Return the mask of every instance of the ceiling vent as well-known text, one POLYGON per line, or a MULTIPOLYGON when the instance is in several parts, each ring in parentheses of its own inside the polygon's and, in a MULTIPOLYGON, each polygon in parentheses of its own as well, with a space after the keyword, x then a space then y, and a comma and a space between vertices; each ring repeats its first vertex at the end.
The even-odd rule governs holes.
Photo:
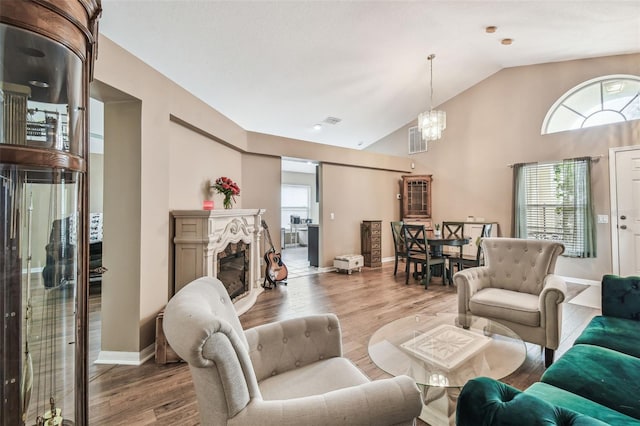
POLYGON ((342 121, 340 118, 332 117, 328 117, 324 119, 323 122, 328 124, 335 125, 342 121))
POLYGON ((408 153, 413 154, 427 151, 427 142, 423 139, 420 131, 418 126, 408 128, 408 153))

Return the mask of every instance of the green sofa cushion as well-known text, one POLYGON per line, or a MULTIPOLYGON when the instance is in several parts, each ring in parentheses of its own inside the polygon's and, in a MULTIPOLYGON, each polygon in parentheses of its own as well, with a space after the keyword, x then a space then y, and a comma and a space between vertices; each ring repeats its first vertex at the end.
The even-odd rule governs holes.
POLYGON ((624 277, 613 275, 605 275, 602 280, 602 313, 603 315, 640 321, 640 277, 636 276, 624 277))
POLYGON ((605 348, 589 345, 578 344, 572 347, 543 374, 541 381, 576 394, 637 419, 640 419, 640 359, 605 348))
POLYGON ((468 381, 462 389, 458 399, 456 413, 456 426, 531 426, 570 425, 574 426, 601 425, 607 424, 597 419, 560 407, 528 394, 496 380, 485 377, 480 377, 468 381))
POLYGON ((540 382, 536 382, 524 391, 526 393, 561 407, 581 413, 600 420, 610 425, 629 426, 640 426, 640 421, 575 394, 548 384, 540 382))
POLYGON ((598 316, 593 318, 581 335, 576 339, 575 344, 589 344, 604 347, 636 357, 640 359, 640 343, 637 338, 640 337, 640 321, 632 321, 614 317, 602 316, 598 316), (636 335, 636 339, 631 337, 636 335))

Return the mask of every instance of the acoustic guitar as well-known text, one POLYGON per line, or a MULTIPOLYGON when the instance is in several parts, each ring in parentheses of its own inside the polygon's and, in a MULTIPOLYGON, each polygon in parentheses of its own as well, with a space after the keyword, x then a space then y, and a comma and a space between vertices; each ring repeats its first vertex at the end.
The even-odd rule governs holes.
POLYGON ((262 286, 266 289, 272 289, 279 282, 286 285, 286 280, 288 276, 288 270, 286 266, 282 261, 281 254, 276 251, 271 238, 268 227, 265 221, 262 219, 262 226, 265 230, 271 248, 265 253, 264 258, 266 264, 265 271, 265 279, 262 286))

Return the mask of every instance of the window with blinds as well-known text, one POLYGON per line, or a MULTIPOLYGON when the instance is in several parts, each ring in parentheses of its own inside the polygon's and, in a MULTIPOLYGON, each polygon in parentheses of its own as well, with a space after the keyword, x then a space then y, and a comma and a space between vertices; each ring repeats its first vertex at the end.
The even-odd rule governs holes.
POLYGON ((563 242, 565 246, 565 256, 580 257, 590 257, 595 255, 591 242, 592 238, 591 231, 593 227, 591 206, 589 158, 539 164, 525 164, 517 166, 516 183, 516 236, 523 238, 554 240, 563 242))
POLYGON ((281 189, 281 227, 287 227, 291 222, 291 216, 297 216, 301 219, 306 219, 310 217, 311 193, 311 187, 308 185, 304 185, 282 184, 281 189))

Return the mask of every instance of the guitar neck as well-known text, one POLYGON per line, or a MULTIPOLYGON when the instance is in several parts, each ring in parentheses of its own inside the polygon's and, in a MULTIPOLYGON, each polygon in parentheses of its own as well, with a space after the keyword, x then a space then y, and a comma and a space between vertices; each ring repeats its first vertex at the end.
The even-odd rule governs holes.
POLYGON ((269 229, 264 221, 262 223, 263 228, 265 229, 269 244, 270 244, 272 250, 275 251, 275 248, 272 242, 272 240, 270 234, 269 229))

